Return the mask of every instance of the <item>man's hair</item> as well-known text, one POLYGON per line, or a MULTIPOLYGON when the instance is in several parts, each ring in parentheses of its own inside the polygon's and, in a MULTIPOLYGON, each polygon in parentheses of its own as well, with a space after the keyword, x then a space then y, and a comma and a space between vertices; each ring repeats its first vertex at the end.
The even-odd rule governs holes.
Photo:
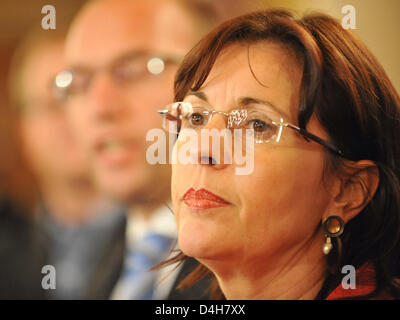
MULTIPOLYGON (((183 0, 153 0, 153 2, 159 2, 161 6, 161 4, 169 2, 171 3, 175 3, 187 13, 191 18, 195 30, 198 34, 199 39, 207 33, 219 22, 217 13, 212 5, 206 2, 199 1, 183 0)), ((105 1, 113 1, 111 0, 88 0, 83 6, 74 19, 72 23, 72 28, 78 18, 92 6, 98 2, 105 1)), ((131 0, 131 3, 135 1, 140 2, 144 0, 131 0)))

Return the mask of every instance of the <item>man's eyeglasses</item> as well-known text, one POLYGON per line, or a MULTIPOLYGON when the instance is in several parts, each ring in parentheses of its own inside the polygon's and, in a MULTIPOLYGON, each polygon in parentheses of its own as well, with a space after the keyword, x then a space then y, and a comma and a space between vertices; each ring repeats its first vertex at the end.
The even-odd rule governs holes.
POLYGON ((223 115, 228 118, 227 125, 227 129, 250 129, 254 130, 255 143, 268 143, 279 142, 284 128, 289 128, 296 131, 306 138, 320 144, 335 154, 343 157, 343 152, 333 144, 307 131, 292 124, 285 122, 282 118, 276 119, 271 113, 266 111, 263 107, 249 107, 233 110, 228 113, 215 110, 207 106, 199 104, 193 104, 190 102, 176 102, 166 106, 163 110, 157 110, 163 119, 162 127, 167 131, 174 134, 178 134, 181 129, 193 129, 197 130, 205 128, 215 114, 223 115))
POLYGON ((178 65, 180 61, 180 57, 164 55, 155 56, 144 52, 133 52, 117 59, 110 64, 101 68, 93 69, 87 67, 79 66, 70 69, 57 74, 54 80, 54 88, 59 91, 57 94, 64 97, 69 97, 78 95, 86 92, 93 78, 97 72, 104 70, 109 74, 114 82, 120 85, 124 85, 143 81, 154 76, 162 74, 165 68, 170 64, 178 65))

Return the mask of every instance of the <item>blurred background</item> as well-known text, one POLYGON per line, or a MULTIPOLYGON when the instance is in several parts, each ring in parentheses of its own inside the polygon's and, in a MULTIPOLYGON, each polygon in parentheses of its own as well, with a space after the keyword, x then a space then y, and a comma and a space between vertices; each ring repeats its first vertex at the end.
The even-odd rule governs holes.
MULTIPOLYGON (((38 250, 31 238, 32 228, 19 221, 3 220, 4 211, 13 216, 31 216, 37 209, 36 205, 38 201, 37 183, 29 169, 18 145, 19 135, 10 101, 8 90, 9 73, 15 51, 19 46, 21 40, 34 29, 40 29, 41 20, 44 16, 41 11, 43 6, 52 5, 56 8, 56 25, 66 27, 86 1, 82 0, 1 0, 0 5, 0 259, 3 269, 13 270, 16 275, 20 267, 21 274, 25 272, 26 280, 6 276, 7 272, 0 271, 0 298, 2 298, 3 289, 11 282, 16 291, 20 287, 31 287, 29 280, 35 278, 27 272, 26 263, 30 263, 36 259, 38 268, 42 263, 43 255, 35 253, 32 257, 34 251, 38 250), (11 199, 13 206, 9 207, 2 199, 11 199), (12 260, 5 268, 4 257, 12 260), (17 240, 12 244, 12 236, 17 240)), ((319 12, 327 13, 341 20, 347 14, 342 12, 342 8, 347 5, 355 7, 356 29, 351 30, 362 39, 383 66, 398 91, 400 91, 400 61, 399 57, 400 45, 399 37, 400 23, 400 0, 386 0, 382 1, 374 0, 181 0, 195 2, 208 8, 213 12, 214 20, 221 22, 229 18, 254 10, 275 7, 290 9, 301 15, 306 13, 319 12)), ((27 292, 25 295, 15 297, 41 297, 41 292, 27 292)), ((31 274, 40 275, 40 271, 30 267, 31 274)), ((50 37, 54 30, 46 30, 50 37)), ((88 199, 93 196, 88 193, 88 199)))
MULTIPOLYGON (((342 8, 346 5, 352 5, 356 10, 356 27, 354 31, 366 44, 382 64, 396 88, 400 90, 400 61, 399 57, 400 45, 398 30, 400 30, 400 20, 398 16, 400 12, 400 0, 387 0, 383 1, 373 0, 187 0, 206 4, 214 9, 218 19, 222 21, 230 17, 238 15, 251 10, 272 7, 281 7, 294 10, 300 14, 318 11, 324 12, 341 19, 345 16, 342 12, 342 8)), ((0 6, 0 112, 6 112, 3 106, 8 104, 6 84, 10 61, 18 42, 29 30, 35 23, 39 25, 43 16, 41 12, 43 6, 50 4, 56 8, 57 23, 67 24, 86 1, 82 0, 18 0, 18 6, 14 0, 1 0, 0 6)), ((19 197, 22 190, 20 179, 26 182, 18 162, 18 156, 11 161, 9 157, 4 157, 5 148, 10 155, 12 151, 12 136, 4 140, 3 133, 0 137, 0 147, 3 164, 2 174, 11 175, 7 180, 9 185, 0 188, 19 197)), ((33 196, 29 192, 29 185, 25 183, 25 194, 21 197, 28 200, 33 196)), ((1 130, 6 130, 11 125, 7 123, 1 123, 1 130)), ((45 32, 51 33, 52 29, 45 32)))
MULTIPOLYGON (((221 20, 255 9, 259 9, 271 7, 282 7, 292 9, 300 13, 319 11, 325 12, 340 19, 344 16, 341 12, 342 6, 351 5, 356 8, 356 28, 355 32, 367 45, 383 65, 398 90, 400 89, 400 61, 399 56, 400 44, 398 32, 400 28, 400 20, 398 16, 400 12, 400 0, 387 0, 383 1, 375 0, 187 0, 207 3, 214 7, 221 20)), ((6 101, 5 89, 5 82, 11 56, 21 36, 25 34, 34 22, 40 23, 42 6, 49 4, 55 6, 57 14, 57 19, 69 21, 79 9, 87 1, 81 0, 18 0, 18 6, 14 0, 1 0, 0 5, 0 101, 1 105, 6 101)))
MULTIPOLYGON (((251 10, 277 6, 295 10, 300 13, 319 11, 328 13, 340 19, 344 16, 341 12, 342 7, 346 5, 353 5, 356 10, 356 28, 355 32, 367 45, 378 58, 385 68, 397 88, 400 89, 400 60, 398 54, 400 47, 398 32, 400 28, 400 21, 398 17, 400 10, 400 0, 387 0, 383 1, 373 0, 187 0, 192 1, 208 3, 214 6, 220 19, 225 19, 251 10)), ((19 0, 18 5, 12 0, 2 0, 0 6, 0 101, 4 103, 5 95, 4 89, 7 71, 12 53, 20 38, 35 21, 40 22, 42 6, 49 4, 55 6, 57 13, 57 19, 67 20, 71 18, 86 1, 82 0, 19 0)))

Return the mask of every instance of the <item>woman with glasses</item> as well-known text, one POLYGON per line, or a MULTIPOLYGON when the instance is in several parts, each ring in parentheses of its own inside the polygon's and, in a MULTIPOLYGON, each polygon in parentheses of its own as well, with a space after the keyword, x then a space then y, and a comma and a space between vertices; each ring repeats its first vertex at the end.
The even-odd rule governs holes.
POLYGON ((178 153, 187 141, 187 132, 196 132, 200 140, 190 150, 198 162, 173 164, 172 201, 178 228, 181 253, 163 264, 181 262, 188 256, 194 257, 202 263, 181 285, 187 287, 209 272, 214 274, 214 296, 229 299, 303 299, 382 298, 400 297, 398 288, 400 240, 400 145, 396 140, 400 135, 400 106, 399 97, 381 66, 365 46, 335 20, 325 15, 315 15, 296 20, 289 12, 274 10, 257 12, 235 18, 219 26, 204 38, 186 56, 175 78, 175 102, 160 110, 165 129, 178 135, 173 151, 178 153), (221 160, 229 150, 221 143, 218 150, 202 135, 205 129, 240 131, 243 137, 253 137, 254 170, 248 175, 234 174, 238 164, 221 160))

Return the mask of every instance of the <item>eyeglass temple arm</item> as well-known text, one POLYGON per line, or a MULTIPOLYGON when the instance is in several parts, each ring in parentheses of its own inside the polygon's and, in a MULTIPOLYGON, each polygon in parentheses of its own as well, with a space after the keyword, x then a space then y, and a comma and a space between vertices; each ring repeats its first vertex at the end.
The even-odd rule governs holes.
POLYGON ((305 137, 310 139, 322 145, 334 153, 339 155, 339 156, 343 157, 344 155, 343 151, 337 148, 336 146, 329 142, 324 140, 305 130, 291 124, 285 124, 285 126, 290 128, 298 132, 305 137))
MULTIPOLYGON (((343 151, 337 148, 336 146, 329 142, 324 140, 313 134, 303 129, 288 123, 285 123, 284 126, 288 127, 298 132, 305 137, 310 139, 320 144, 328 149, 334 153, 339 155, 339 156, 343 157, 344 155, 343 151)), ((167 114, 168 110, 166 109, 162 109, 164 110, 158 110, 159 115, 160 114, 167 114)), ((219 113, 224 113, 222 112, 216 112, 219 113)))

